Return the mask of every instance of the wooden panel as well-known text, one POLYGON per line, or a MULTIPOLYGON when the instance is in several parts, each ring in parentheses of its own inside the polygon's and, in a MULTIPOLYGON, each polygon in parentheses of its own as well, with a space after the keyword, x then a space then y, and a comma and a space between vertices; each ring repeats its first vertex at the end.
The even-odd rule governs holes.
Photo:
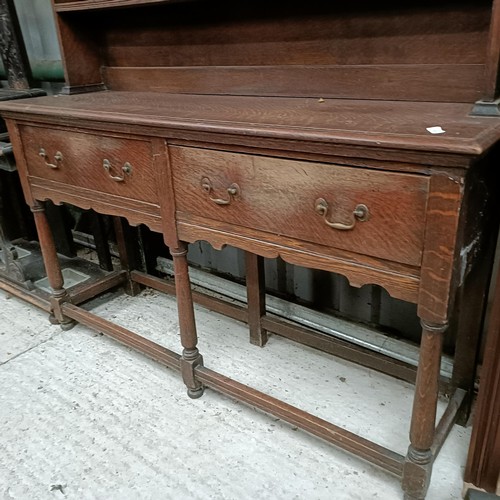
POLYGON ((427 222, 425 251, 422 264, 421 285, 418 304, 418 314, 421 319, 430 323, 440 323, 448 321, 450 302, 452 295, 452 279, 454 271, 455 257, 460 210, 464 192, 464 179, 459 177, 454 178, 450 176, 437 173, 431 177, 431 190, 426 218, 427 222))
POLYGON ((467 116, 471 108, 470 104, 326 99, 272 98, 167 94, 152 94, 148 92, 115 92, 109 91, 76 96, 48 97, 0 103, 0 109, 5 117, 13 116, 22 120, 43 121, 46 125, 63 126, 72 123, 113 133, 151 135, 191 141, 203 141, 244 146, 262 151, 282 150, 289 155, 304 151, 331 157, 344 157, 343 162, 357 162, 369 167, 373 165, 367 158, 374 159, 373 167, 427 172, 427 165, 458 167, 468 167, 471 158, 482 154, 498 140, 500 132, 500 121, 489 118, 467 116), (445 132, 440 134, 430 134, 426 127, 440 125, 445 132))
POLYGON ((70 22, 72 21, 57 15, 56 23, 61 50, 65 76, 65 80, 68 87, 74 87, 83 88, 88 87, 93 88, 102 84, 102 78, 100 72, 101 60, 99 54, 99 47, 101 44, 98 40, 99 35, 94 31, 92 33, 88 31, 89 23, 82 19, 80 23, 70 22))
MULTIPOLYGON (((193 242, 202 240, 209 242, 215 249, 221 249, 225 244, 269 258, 281 257, 284 261, 298 266, 338 273, 346 277, 352 286, 359 287, 369 284, 377 284, 384 288, 392 297, 410 302, 417 303, 420 280, 418 273, 413 267, 395 271, 390 268, 397 265, 365 256, 346 252, 305 242, 301 243, 299 249, 296 240, 273 234, 242 228, 235 232, 235 228, 213 220, 208 228, 206 219, 195 222, 197 223, 178 221, 178 238, 184 241, 193 242)), ((399 263, 400 268, 404 267, 399 263)))
POLYGON ((30 178, 30 185, 33 197, 38 200, 50 200, 57 204, 68 203, 84 209, 92 209, 102 214, 126 217, 130 224, 134 225, 145 224, 153 231, 162 232, 162 227, 159 207, 156 205, 131 199, 115 196, 108 193, 82 188, 34 177, 30 178))
POLYGON ((136 90, 173 93, 247 95, 334 98, 375 99, 420 101, 463 102, 473 102, 481 98, 484 66, 476 64, 468 65, 386 65, 364 66, 306 66, 216 67, 165 68, 129 68, 107 67, 102 69, 106 86, 112 90, 125 91, 132 91, 136 90))
MULTIPOLYGON (((373 39, 372 38, 321 40, 271 41, 260 41, 258 35, 247 42, 233 42, 228 44, 221 40, 211 43, 208 47, 198 40, 194 41, 192 45, 180 45, 166 46, 154 41, 147 45, 106 47, 106 61, 111 66, 161 66, 176 67, 204 65, 223 66, 274 65, 332 65, 393 64, 406 62, 412 64, 471 64, 485 61, 485 57, 476 48, 486 45, 486 35, 482 32, 466 34, 470 37, 470 44, 462 33, 430 34, 425 37, 401 36, 401 40, 395 41, 389 34, 373 39), (445 55, 441 53, 441 45, 449 45, 450 49, 445 55), (438 48, 433 51, 428 48, 434 45, 438 48), (463 57, 459 58, 461 49, 463 57)), ((335 33, 335 25, 327 28, 335 33)))
POLYGON ((151 143, 147 141, 120 138, 27 126, 21 126, 21 134, 29 175, 88 189, 104 192, 122 197, 159 204, 153 173, 151 143), (122 169, 127 161, 132 169, 127 175, 122 169), (110 171, 104 168, 105 159, 110 163, 110 171), (63 157, 57 161, 58 152, 63 157), (45 156, 40 156, 43 149, 45 156), (118 178, 113 181, 112 176, 118 178))
POLYGON ((494 0, 493 5, 490 30, 487 53, 486 75, 485 100, 494 100, 500 96, 500 0, 494 0))
POLYGON ((5 120, 9 135, 9 139, 11 142, 15 152, 16 166, 19 173, 19 177, 25 200, 30 207, 34 205, 34 200, 32 195, 28 178, 28 173, 26 160, 23 154, 23 149, 19 127, 15 121, 7 119, 5 120))
POLYGON ((296 161, 182 147, 171 147, 170 151, 178 220, 184 220, 187 213, 232 224, 348 250, 402 263, 418 266, 421 260, 428 184, 428 177, 375 171, 296 161), (347 225, 355 222, 352 213, 359 204, 367 205, 370 219, 364 222, 357 221, 351 230, 341 230, 329 227, 315 207, 321 197, 328 205, 326 220, 347 225), (226 190, 235 183, 239 186, 239 193, 231 198, 226 190), (212 202, 210 198, 231 202, 223 205, 212 202), (202 188, 208 181, 213 188, 208 192, 202 188))
POLYGON ((438 4, 409 1, 403 6, 400 1, 387 0, 378 2, 355 0, 349 3, 324 0, 288 3, 285 10, 281 4, 259 0, 250 2, 215 1, 180 4, 143 9, 115 11, 100 24, 100 17, 95 19, 103 33, 103 48, 106 66, 196 66, 301 65, 426 63, 443 64, 484 63, 490 16, 490 2, 482 0, 438 4))
POLYGON ((437 6, 412 2, 402 7, 400 3, 389 0, 376 3, 357 0, 348 5, 319 0, 306 3, 288 4, 286 9, 268 2, 237 3, 226 1, 166 5, 128 11, 114 11, 112 16, 95 18, 93 23, 102 34, 103 66, 107 68, 105 78, 109 88, 116 90, 158 90, 168 92, 249 95, 301 96, 458 102, 474 102, 482 97, 484 90, 484 68, 490 18, 490 6, 488 1, 451 3, 437 6), (165 74, 160 68, 170 68, 165 74))
MULTIPOLYGON (((214 2, 195 2, 151 0, 55 0, 67 84, 66 93, 96 91, 102 83, 99 67, 122 68, 237 67, 286 66, 282 73, 247 70, 220 75, 189 73, 159 74, 156 70, 149 74, 106 75, 111 88, 139 90, 145 81, 151 89, 151 79, 160 76, 159 87, 172 92, 231 93, 238 95, 318 96, 382 99, 461 102, 473 102, 484 97, 484 67, 486 63, 491 3, 485 0, 470 2, 446 2, 437 6, 411 1, 402 8, 400 2, 389 0, 376 3, 358 0, 346 5, 320 0, 290 5, 284 10, 281 6, 262 1, 241 4, 222 0, 214 2), (299 68, 291 71, 289 66, 339 66, 333 75, 320 69, 317 74, 308 74, 299 68), (407 64, 408 68, 387 68, 383 66, 407 64), (374 72, 359 67, 374 65, 374 72), (105 9, 138 6, 134 9, 105 9), (170 87, 166 85, 170 78, 174 80, 170 87), (352 71, 343 66, 356 66, 352 71)), ((490 40, 491 53, 497 46, 493 25, 490 40)))

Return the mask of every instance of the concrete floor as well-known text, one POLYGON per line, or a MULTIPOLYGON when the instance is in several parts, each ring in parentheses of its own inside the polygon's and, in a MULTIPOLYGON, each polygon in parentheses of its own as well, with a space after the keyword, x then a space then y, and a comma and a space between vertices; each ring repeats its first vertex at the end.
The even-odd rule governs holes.
MULTIPOLYGON (((209 390, 195 402, 186 396, 179 374, 164 368, 112 340, 79 325, 67 333, 48 323, 46 314, 0 291, 0 499, 329 499, 402 499, 397 479, 285 423, 209 390)), ((264 349, 248 344, 246 326, 197 307, 201 351, 208 366, 405 454, 412 397, 412 386, 274 336, 264 349)), ((93 309, 102 316, 115 321, 179 352, 175 299, 147 289, 136 298, 110 294, 93 309)), ((428 500, 461 499, 463 469, 471 430, 456 426, 436 461, 428 500)))

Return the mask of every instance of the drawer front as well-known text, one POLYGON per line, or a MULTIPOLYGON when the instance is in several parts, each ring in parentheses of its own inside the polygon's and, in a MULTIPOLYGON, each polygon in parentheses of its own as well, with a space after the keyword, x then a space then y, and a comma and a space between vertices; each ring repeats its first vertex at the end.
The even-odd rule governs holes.
POLYGON ((151 145, 149 141, 104 136, 95 134, 26 126, 21 126, 21 134, 29 175, 63 183, 69 185, 107 193, 141 201, 158 204, 158 199, 153 171, 153 158, 151 145))
POLYGON ((334 165, 176 146, 170 146, 170 154, 174 183, 177 217, 178 221, 190 221, 190 216, 201 217, 210 225, 210 219, 230 224, 337 248, 418 267, 421 261, 429 180, 424 176, 334 165))

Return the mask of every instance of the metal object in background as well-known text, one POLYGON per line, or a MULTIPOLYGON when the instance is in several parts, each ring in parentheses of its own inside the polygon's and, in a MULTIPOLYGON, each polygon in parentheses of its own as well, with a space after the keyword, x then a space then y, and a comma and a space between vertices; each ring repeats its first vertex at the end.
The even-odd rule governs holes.
POLYGON ((34 2, 6 0, 0 0, 0 44, 2 48, 2 54, 0 62, 0 79, 9 81, 9 87, 17 89, 22 88, 29 88, 28 84, 30 79, 41 82, 64 82, 64 72, 61 60, 50 7, 50 0, 38 0, 34 2), (21 86, 13 85, 13 81, 21 81, 21 86), (38 30, 34 30, 31 26, 36 26, 38 30), (22 69, 30 68, 29 72, 22 69), (21 39, 21 31, 24 36, 21 39))
POLYGON ((25 285, 26 287, 31 288, 30 283, 25 274, 23 267, 20 262, 17 248, 9 241, 5 238, 2 226, 3 222, 0 218, 0 272, 10 278, 17 282, 25 285))
POLYGON ((6 73, 9 86, 12 89, 28 89, 31 87, 29 74, 28 70, 29 66, 26 50, 22 40, 19 24, 13 2, 13 0, 0 0, 0 46, 1 56, 6 73))
POLYGON ((15 163, 13 157, 12 146, 8 140, 8 134, 3 132, 0 136, 0 169, 8 172, 12 172, 16 170, 15 163))

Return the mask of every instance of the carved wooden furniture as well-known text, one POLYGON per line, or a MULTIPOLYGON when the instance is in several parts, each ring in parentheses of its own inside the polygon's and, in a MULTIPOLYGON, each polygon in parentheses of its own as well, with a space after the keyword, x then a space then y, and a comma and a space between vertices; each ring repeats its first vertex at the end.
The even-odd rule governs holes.
MULTIPOLYGON (((284 6, 260 2, 128 0, 55 0, 54 6, 64 58, 67 84, 63 95, 0 105, 8 125, 22 178, 26 199, 34 212, 53 293, 52 313, 65 328, 75 320, 99 329, 181 372, 191 397, 200 397, 206 385, 267 411, 400 476, 407 499, 425 498, 433 462, 461 409, 466 408, 473 378, 483 295, 469 292, 486 284, 487 237, 497 173, 492 165, 499 157, 494 147, 500 137, 498 90, 500 0, 434 4, 356 1, 348 6, 317 0, 284 6), (405 457, 206 368, 199 353, 186 256, 188 243, 203 239, 218 248, 228 244, 246 250, 250 308, 248 316, 254 342, 263 345, 269 328, 287 329, 264 315, 262 258, 279 256, 294 264, 341 273, 357 286, 373 283, 383 286, 394 297, 418 304, 422 335, 408 453, 405 457), (181 356, 78 307, 66 292, 42 207, 46 199, 123 217, 162 233, 173 257, 183 352, 181 356), (455 370, 448 387, 451 395, 447 411, 435 426, 442 342, 449 320, 456 330, 455 370), (449 318, 453 305, 460 313, 449 318)), ((132 270, 129 279, 155 285, 158 281, 132 270)))

